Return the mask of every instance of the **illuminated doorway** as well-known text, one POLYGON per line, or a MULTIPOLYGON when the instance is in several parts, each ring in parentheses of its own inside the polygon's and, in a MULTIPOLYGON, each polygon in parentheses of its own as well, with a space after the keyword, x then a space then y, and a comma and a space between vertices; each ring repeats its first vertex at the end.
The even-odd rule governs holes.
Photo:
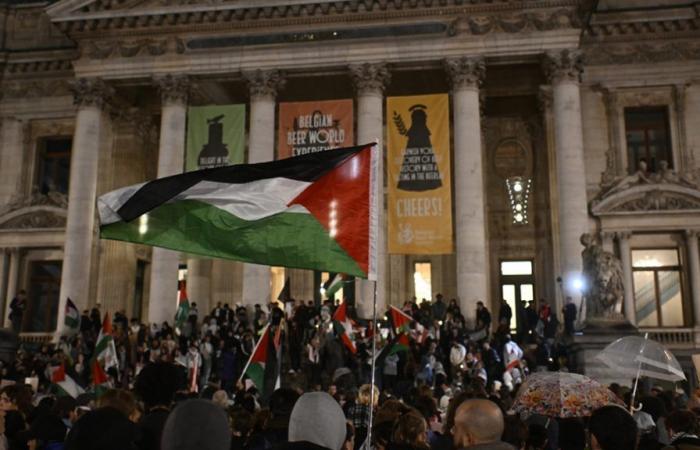
MULTIPOLYGON (((517 330, 519 317, 518 311, 523 311, 526 305, 521 302, 527 302, 534 301, 535 295, 535 289, 533 268, 533 264, 532 260, 508 260, 500 262, 500 291, 502 297, 510 307, 512 312, 510 323, 510 329, 513 331, 517 330)), ((494 312, 498 315, 498 310, 494 312)))

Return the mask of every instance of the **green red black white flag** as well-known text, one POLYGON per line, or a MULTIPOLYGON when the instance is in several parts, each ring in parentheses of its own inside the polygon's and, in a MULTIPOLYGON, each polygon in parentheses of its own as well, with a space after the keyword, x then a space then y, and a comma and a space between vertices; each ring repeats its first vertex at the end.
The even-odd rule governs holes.
POLYGON ((98 198, 101 237, 151 245, 202 255, 260 264, 342 273, 372 280, 376 279, 376 251, 378 192, 378 165, 376 144, 337 149, 269 162, 222 167, 185 173, 119 189, 98 198))
POLYGON ((336 310, 332 318, 335 332, 341 339, 341 340, 351 353, 355 354, 357 351, 353 328, 353 322, 347 313, 346 302, 343 302, 336 310))

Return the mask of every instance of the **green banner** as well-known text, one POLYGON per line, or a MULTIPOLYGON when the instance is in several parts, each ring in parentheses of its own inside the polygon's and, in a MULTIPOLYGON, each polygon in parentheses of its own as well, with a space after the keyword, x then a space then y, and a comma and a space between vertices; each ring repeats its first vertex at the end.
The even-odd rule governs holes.
POLYGON ((245 104, 236 104, 234 105, 225 105, 190 107, 188 111, 188 119, 186 165, 186 171, 196 170, 242 163, 244 158, 245 116, 245 104))

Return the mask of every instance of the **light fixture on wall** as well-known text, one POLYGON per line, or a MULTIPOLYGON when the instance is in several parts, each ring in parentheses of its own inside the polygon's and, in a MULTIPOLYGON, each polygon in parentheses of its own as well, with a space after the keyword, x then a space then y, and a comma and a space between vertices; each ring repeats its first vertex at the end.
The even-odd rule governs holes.
POLYGON ((528 224, 528 203, 530 191, 531 191, 532 179, 519 176, 514 176, 506 179, 506 183, 510 204, 511 205, 513 224, 520 225, 528 224))

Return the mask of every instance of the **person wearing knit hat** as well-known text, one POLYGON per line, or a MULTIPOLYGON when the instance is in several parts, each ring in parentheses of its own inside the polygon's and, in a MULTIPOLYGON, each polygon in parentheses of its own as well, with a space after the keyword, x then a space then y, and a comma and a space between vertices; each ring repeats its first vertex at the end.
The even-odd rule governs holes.
POLYGON ((176 407, 170 414, 165 424, 161 442, 161 450, 221 450, 230 448, 231 434, 227 416, 223 409, 211 401, 199 399, 185 401, 176 407))
POLYGON ((301 396, 294 406, 290 417, 288 438, 290 443, 283 447, 289 449, 315 449, 340 450, 344 444, 347 430, 345 416, 339 404, 329 394, 322 392, 311 392, 301 396))

